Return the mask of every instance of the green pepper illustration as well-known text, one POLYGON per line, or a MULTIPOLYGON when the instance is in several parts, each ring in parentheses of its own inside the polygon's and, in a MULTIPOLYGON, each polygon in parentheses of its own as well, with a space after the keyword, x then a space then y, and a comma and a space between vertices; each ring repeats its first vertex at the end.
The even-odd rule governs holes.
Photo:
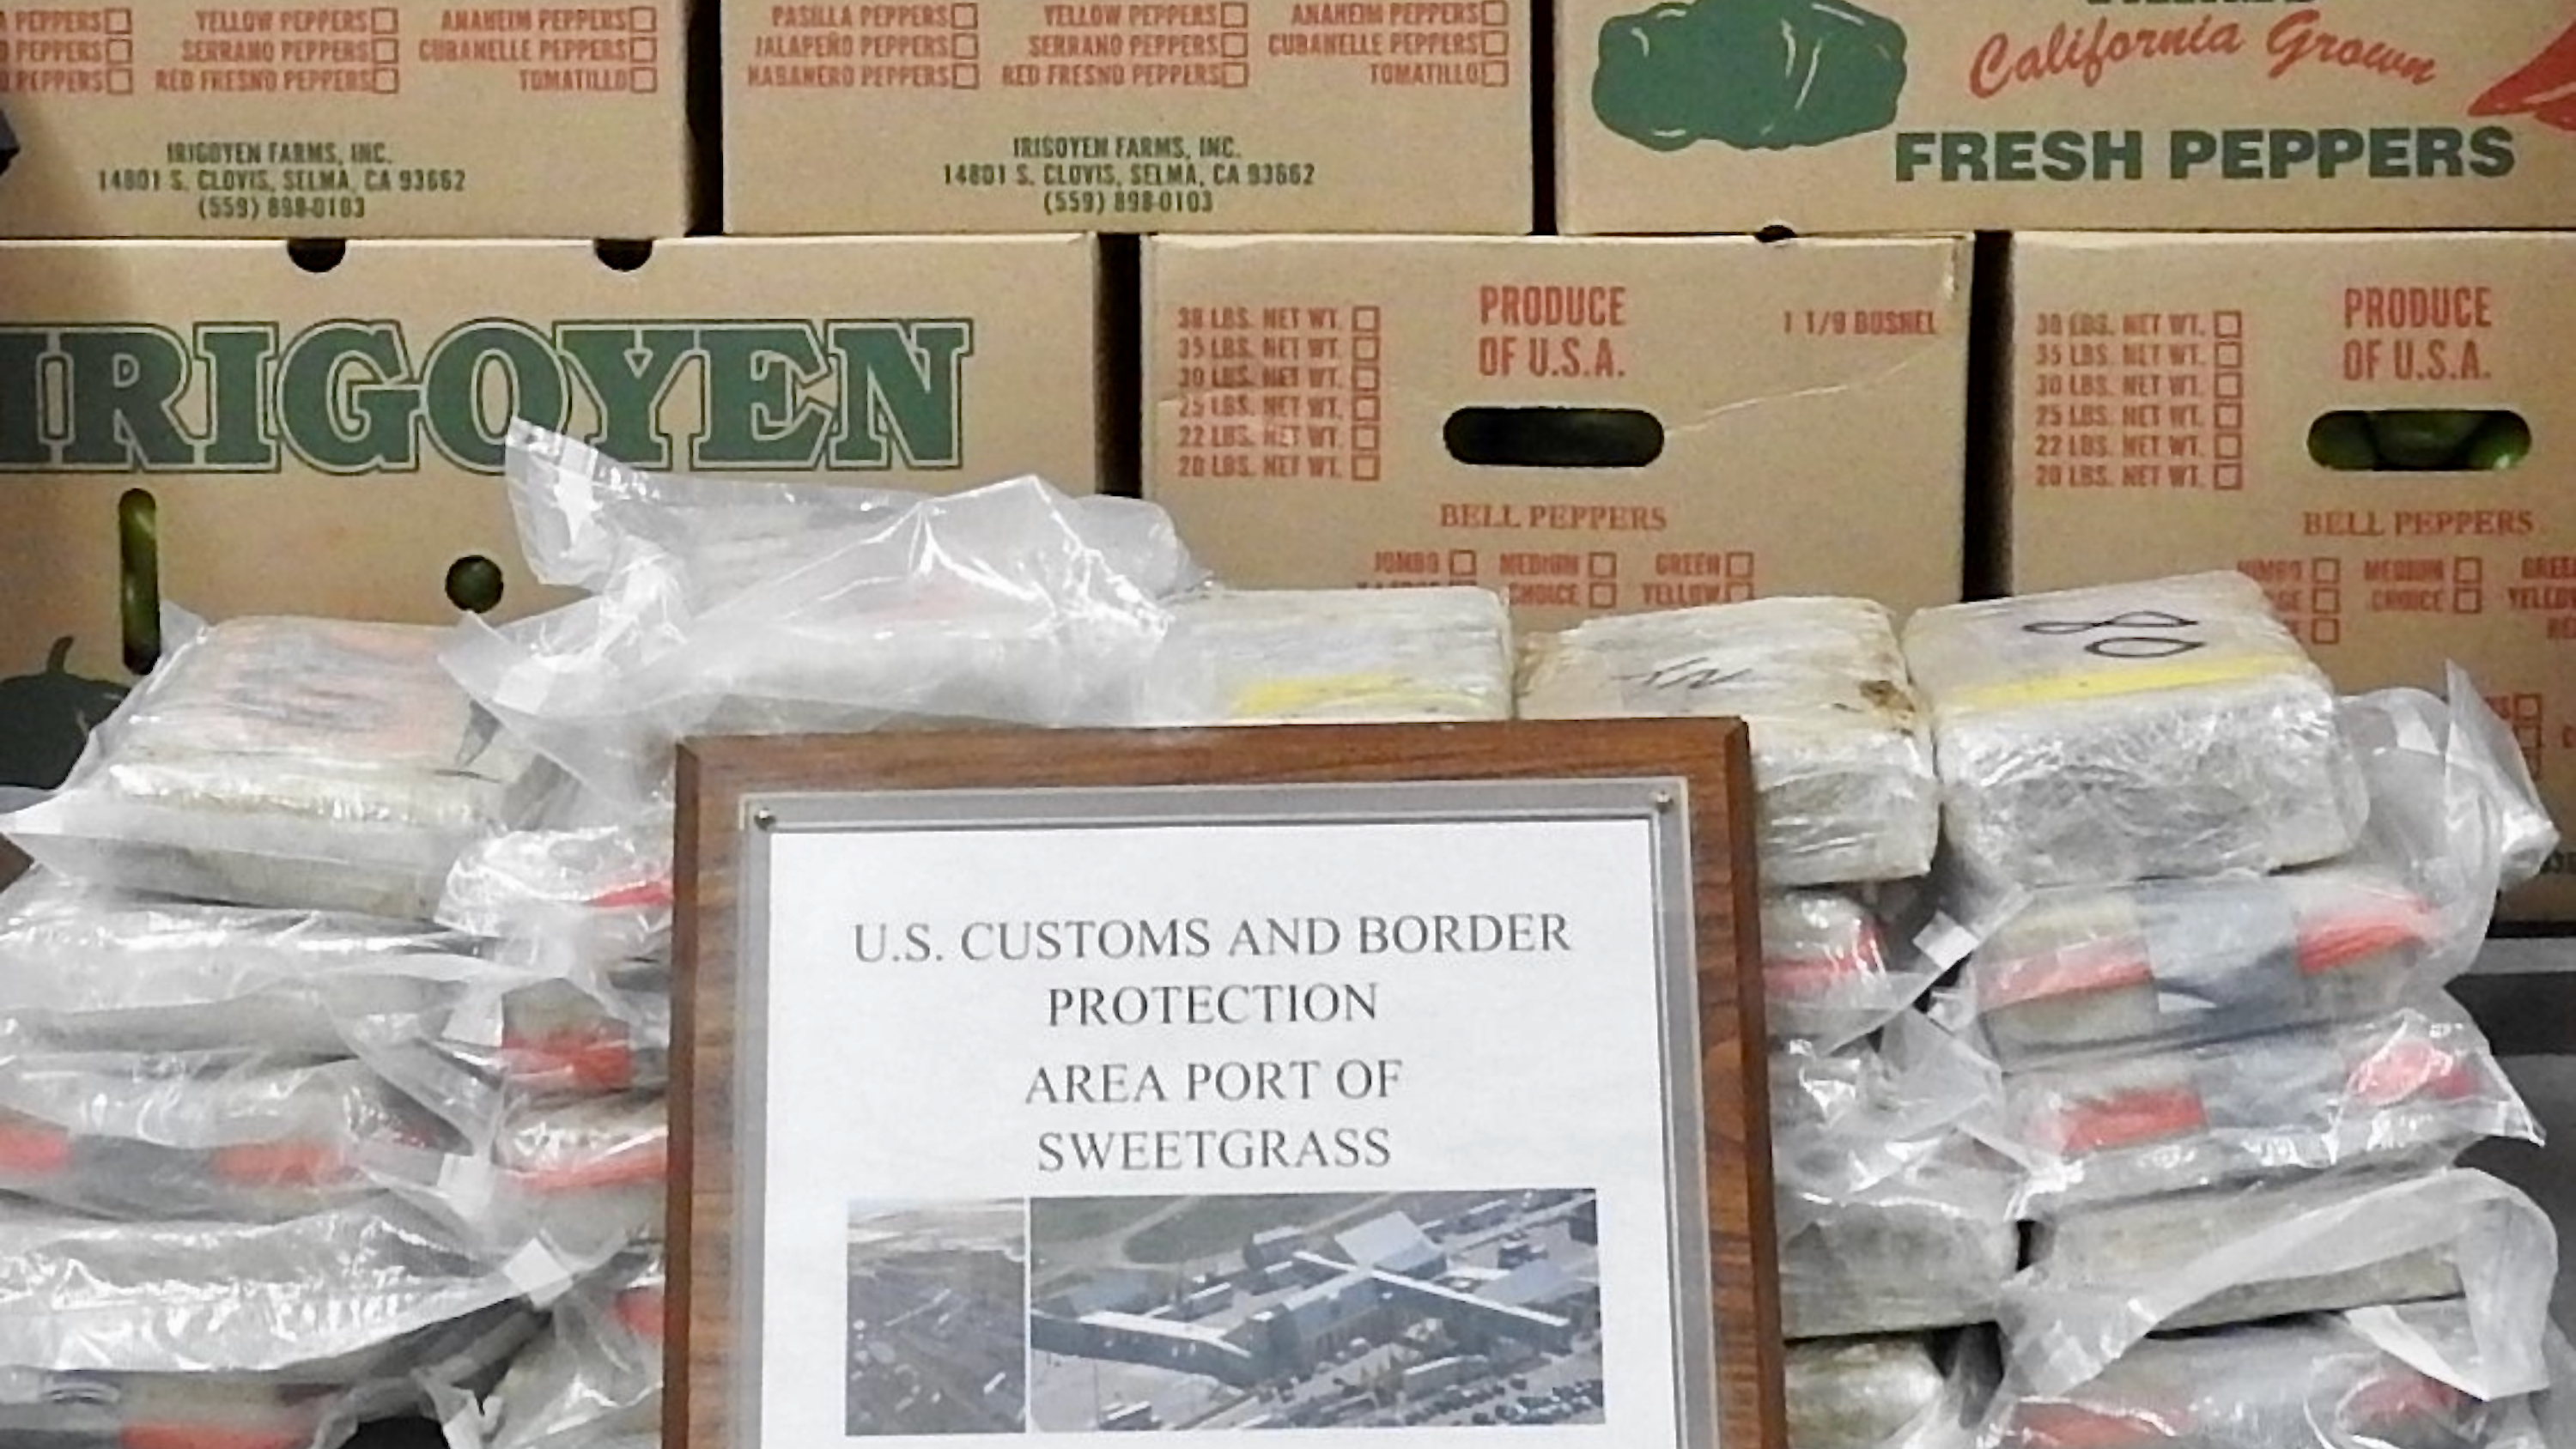
POLYGON ((1843 0, 1675 0, 1604 23, 1593 87, 1593 109, 1608 129, 1653 150, 1676 151, 1706 140, 1746 151, 1818 146, 1893 125, 1907 76, 1905 32, 1895 22, 1843 0))
POLYGON ((43 672, 0 680, 0 784, 49 789, 61 783, 80 754, 90 730, 109 715, 125 695, 122 686, 81 678, 67 668, 73 640, 67 637, 55 641, 43 672))

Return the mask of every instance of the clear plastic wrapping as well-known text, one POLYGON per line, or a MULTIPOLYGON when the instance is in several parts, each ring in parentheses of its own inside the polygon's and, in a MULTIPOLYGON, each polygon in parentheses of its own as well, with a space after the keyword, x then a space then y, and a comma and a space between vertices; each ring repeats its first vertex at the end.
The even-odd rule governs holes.
POLYGON ((2273 870, 2324 860, 2351 848, 2365 816, 2363 790, 2329 682, 2269 611, 2260 586, 2236 573, 2215 573, 1938 608, 1913 615, 1904 635, 1906 659, 1932 713, 1942 782, 1946 839, 1976 873, 2031 887, 2273 870))
POLYGON ((1512 635, 1501 597, 1481 588, 1457 589, 1210 591, 1180 599, 1172 606, 1170 634, 1147 674, 1141 722, 1157 725, 1476 721, 1509 719, 1512 711, 1512 635))
POLYGON ((657 1244, 664 1238, 668 1161, 668 1130, 664 1100, 657 1095, 634 1094, 556 1104, 515 1115, 499 1141, 494 1156, 508 1190, 532 1233, 558 1248, 559 1255, 587 1260, 601 1258, 637 1243, 657 1244))
POLYGON ((2453 1169, 2417 1177, 2342 1179, 2171 1195, 2070 1212, 2036 1230, 2031 1266, 2006 1289, 2002 1316, 2017 1376, 2040 1393, 2060 1393, 2104 1371, 2152 1332, 2240 1323, 2301 1313, 2366 1308, 2378 1318, 2354 1318, 2383 1347, 2423 1339, 2420 1320, 2389 1306, 2461 1299, 2466 1327, 2439 1362, 2418 1365, 2489 1399, 2535 1392, 2547 1385, 2543 1343, 2557 1259, 2555 1232, 2545 1214, 2520 1192, 2481 1172, 2453 1169))
POLYGON ((174 621, 164 661, 98 729, 63 790, 0 821, 0 828, 37 862, 87 880, 214 901, 347 910, 405 919, 428 915, 456 856, 468 843, 534 809, 551 783, 548 770, 448 679, 438 660, 448 634, 440 629, 289 618, 245 618, 201 628, 174 621))
POLYGON ((0 892, 0 1043, 14 1051, 221 1051, 253 1045, 277 1054, 340 1055, 347 1050, 341 1023, 355 1018, 399 1018, 431 1012, 462 983, 506 981, 519 975, 475 954, 469 941, 430 928, 352 915, 213 906, 139 896, 36 870, 0 892))
POLYGON ((2318 1317, 2145 1342, 2085 1382, 2043 1392, 2008 1386, 1981 1439, 1985 1449, 2489 1449, 2500 1444, 2511 1406, 2484 1403, 2377 1347, 2338 1318, 2318 1317))
POLYGON ((296 1065, 253 1054, 167 1056, 94 1054, 0 1058, 0 1190, 91 1213, 122 1218, 211 1218, 275 1222, 365 1197, 371 1187, 360 1161, 372 1145, 452 1152, 462 1148, 452 1129, 352 1060, 296 1065))
POLYGON ((457 1449, 603 1449, 632 1440, 659 1446, 664 1360, 664 1266, 658 1251, 629 1255, 582 1282, 556 1306, 549 1329, 516 1361, 486 1401, 448 1417, 452 1425, 471 1425, 457 1449))
POLYGON ((524 549, 543 581, 581 587, 589 596, 565 608, 500 627, 461 620, 444 660, 464 688, 607 800, 649 800, 664 787, 673 743, 690 734, 840 731, 959 721, 1052 725, 1132 723, 1142 678, 1171 622, 1163 598, 1201 578, 1158 508, 1127 499, 1070 498, 1032 477, 940 497, 660 477, 618 465, 581 443, 517 423, 506 461, 524 549))
POLYGON ((1987 1051, 2011 1067, 2071 1056, 2172 1047, 2378 1014, 2459 974, 2474 961, 2511 862, 2529 855, 2540 807, 2517 756, 2498 758, 2492 717, 2466 678, 2453 671, 2449 705, 2414 689, 2382 691, 2348 700, 2343 715, 2371 806, 2366 828, 2352 853, 2330 864, 2281 874, 2043 890, 1983 941, 1967 961, 1962 990, 1943 1013, 1962 1024, 1971 1017, 1987 1051))
POLYGON ((1775 1040, 1802 1040, 1830 1050, 1869 1034, 1912 1006, 1943 973, 1945 967, 1924 955, 1880 917, 1872 902, 1842 891, 1804 890, 1767 895, 1761 905, 1767 1032, 1775 1040))
POLYGON ((438 1221, 389 1198, 377 1198, 278 1223, 248 1224, 189 1221, 116 1223, 11 1209, 0 1213, 0 1365, 70 1372, 221 1374, 264 1373, 363 1351, 525 1296, 543 1306, 570 1286, 575 1270, 536 1245, 499 1262, 465 1250, 438 1221))
POLYGON ((1526 641, 1520 671, 1520 713, 1529 719, 1696 715, 1742 717, 1750 728, 1757 797, 1757 841, 1763 880, 1772 888, 1900 880, 1927 873, 1938 837, 1940 793, 1934 770, 1931 736, 1885 608, 1857 599, 1793 597, 1606 618, 1526 641))
POLYGON ((449 876, 435 917, 441 924, 479 938, 553 941, 598 960, 666 958, 674 903, 672 874, 673 822, 668 812, 656 810, 617 824, 515 831, 478 841, 460 856, 449 876))
POLYGON ((500 1307, 343 1358, 258 1374, 155 1374, 0 1370, 0 1441, 20 1449, 334 1449, 350 1440, 360 1425, 431 1406, 441 1390, 467 1391, 490 1382, 504 1360, 530 1340, 537 1316, 515 1307, 500 1307))
POLYGON ((1803 1050, 1775 1054, 1772 1070, 1775 1203, 1785 1333, 1795 1339, 1907 1332, 1993 1321, 2003 1285, 2017 1267, 2021 1239, 2010 1209, 2020 1176, 2008 1159, 1985 1144, 1999 1091, 1990 1068, 1918 1015, 1892 1022, 1884 1049, 1864 1045, 1829 1054, 1803 1050))
POLYGON ((1784 1359, 1788 1449, 1965 1449, 1974 1442, 1974 1423, 1993 1387, 1992 1352, 1982 1332, 1959 1336, 1947 1344, 1922 1336, 1817 1341, 1789 1345, 1784 1359))
POLYGON ((2436 996, 2395 1012, 2356 1023, 2247 1038, 2171 1052, 2015 1073, 2007 1079, 2011 1144, 2030 1173, 2021 1207, 2043 1215, 2074 1206, 2326 1170, 2445 1163, 2483 1137, 2539 1141, 2539 1127, 2469 1016, 2447 998, 2436 996))

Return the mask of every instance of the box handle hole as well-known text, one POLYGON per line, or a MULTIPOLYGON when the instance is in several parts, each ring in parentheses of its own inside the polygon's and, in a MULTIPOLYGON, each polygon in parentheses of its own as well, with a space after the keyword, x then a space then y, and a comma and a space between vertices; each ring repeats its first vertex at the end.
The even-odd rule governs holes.
POLYGON ((287 242, 286 249, 290 260, 299 268, 308 273, 319 275, 331 273, 346 260, 347 241, 336 239, 299 239, 287 242))
POLYGON ((488 613, 500 604, 506 588, 505 572, 493 561, 481 555, 468 555, 456 559, 447 569, 444 585, 446 596, 456 608, 469 613, 488 613))
POLYGON ((157 500, 148 490, 132 489, 120 496, 118 507, 119 566, 119 612, 122 659, 127 669, 137 675, 147 674, 157 663, 161 649, 157 500))
POLYGON ((1662 456, 1666 430, 1653 414, 1633 408, 1471 407, 1458 410, 1447 419, 1442 433, 1448 452, 1456 461, 1472 466, 1583 469, 1632 469, 1650 466, 1662 456))
POLYGON ((2534 442, 2527 420, 2511 410, 2457 410, 2393 409, 2372 411, 2340 410, 2320 415, 2311 426, 2307 443, 2311 459, 2328 470, 2344 472, 2491 472, 2519 468, 2527 458, 2534 442))
POLYGON ((651 261, 654 251, 654 243, 650 240, 600 240, 593 243, 595 257, 608 269, 622 273, 633 273, 641 270, 651 261))

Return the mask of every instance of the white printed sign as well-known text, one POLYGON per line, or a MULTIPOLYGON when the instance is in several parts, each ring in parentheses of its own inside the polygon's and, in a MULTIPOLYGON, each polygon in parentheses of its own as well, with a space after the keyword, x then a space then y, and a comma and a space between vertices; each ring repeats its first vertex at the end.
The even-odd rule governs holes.
POLYGON ((877 826, 780 830, 769 838, 758 1031, 764 1134, 742 1146, 756 1386, 744 1449, 798 1449, 844 1442, 1152 1430, 1191 1443, 1254 1428, 1302 1430, 1299 1441, 1381 1444, 1397 1428, 1431 1444, 1494 1436, 1512 1448, 1713 1443, 1692 1402, 1707 1346, 1687 1324, 1707 1313, 1688 911, 1667 914, 1672 841, 1641 811, 1630 816, 877 826))

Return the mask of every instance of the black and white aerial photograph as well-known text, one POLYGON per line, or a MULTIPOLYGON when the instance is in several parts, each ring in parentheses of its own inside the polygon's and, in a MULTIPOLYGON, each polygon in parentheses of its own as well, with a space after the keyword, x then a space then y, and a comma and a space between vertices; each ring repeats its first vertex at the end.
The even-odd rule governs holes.
POLYGON ((1041 1199, 1030 1203, 1029 1426, 1046 1432, 1600 1424, 1604 1410, 1596 1193, 1579 1189, 1514 1188, 1457 1192, 1041 1199))
POLYGON ((850 1206, 847 1259, 848 1303, 847 1434, 852 1437, 1023 1432, 1025 1428, 1028 1235, 1026 1204, 1010 1200, 924 1204, 854 1203, 850 1206))

